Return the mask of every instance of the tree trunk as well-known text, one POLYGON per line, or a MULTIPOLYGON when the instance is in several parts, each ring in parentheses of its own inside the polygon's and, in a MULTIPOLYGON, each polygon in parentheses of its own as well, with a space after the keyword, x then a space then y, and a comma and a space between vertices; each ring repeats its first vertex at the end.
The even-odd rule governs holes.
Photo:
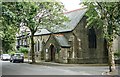
POLYGON ((32 63, 35 63, 35 58, 34 45, 34 38, 33 40, 34 33, 31 32, 31 51, 32 63))
POLYGON ((115 67, 114 54, 113 48, 112 47, 113 41, 109 41, 111 42, 108 41, 108 55, 109 63, 108 62, 109 68, 109 72, 112 72, 116 70, 115 67))

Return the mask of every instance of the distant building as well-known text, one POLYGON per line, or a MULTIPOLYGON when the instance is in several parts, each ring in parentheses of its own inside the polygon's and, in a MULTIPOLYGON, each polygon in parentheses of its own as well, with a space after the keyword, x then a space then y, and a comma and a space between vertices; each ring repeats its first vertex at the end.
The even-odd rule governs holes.
MULTIPOLYGON (((108 55, 107 48, 105 40, 101 35, 102 35, 102 30, 98 29, 91 28, 91 29, 86 28, 86 18, 85 14, 87 10, 85 9, 78 9, 73 11, 67 12, 65 14, 68 18, 69 16, 70 22, 64 24, 69 27, 68 28, 63 30, 59 30, 58 32, 52 33, 45 29, 41 29, 41 31, 37 31, 34 36, 35 44, 34 43, 35 49, 36 59, 39 60, 51 62, 66 63, 107 63, 108 59, 108 55)), ((17 46, 24 46, 29 47, 30 43, 29 37, 30 35, 27 36, 27 37, 24 35, 20 35, 22 36, 18 36, 17 46)))

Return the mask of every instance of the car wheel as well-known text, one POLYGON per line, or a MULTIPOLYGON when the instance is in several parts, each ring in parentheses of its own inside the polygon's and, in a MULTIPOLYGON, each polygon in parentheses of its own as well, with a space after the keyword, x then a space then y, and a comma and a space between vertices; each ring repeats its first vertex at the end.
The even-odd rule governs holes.
POLYGON ((9 61, 12 62, 12 60, 9 61))
POLYGON ((24 63, 24 60, 20 61, 23 63, 24 63))
POLYGON ((13 60, 13 63, 15 63, 15 60, 13 60))

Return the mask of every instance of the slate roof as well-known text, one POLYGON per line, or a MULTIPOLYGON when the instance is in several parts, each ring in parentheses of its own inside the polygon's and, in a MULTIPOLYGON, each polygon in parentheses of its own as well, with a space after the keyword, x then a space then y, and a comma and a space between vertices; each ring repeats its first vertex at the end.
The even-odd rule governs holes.
POLYGON ((70 47, 70 46, 67 40, 64 36, 65 35, 54 35, 55 38, 58 43, 61 47, 65 48, 68 47, 66 48, 70 47))
POLYGON ((74 29, 82 18, 85 14, 87 10, 86 8, 81 8, 83 9, 78 9, 68 12, 64 13, 66 17, 68 17, 70 21, 71 22, 67 22, 63 24, 68 27, 67 29, 59 30, 59 32, 70 31, 74 29))
POLYGON ((39 35, 50 34, 52 32, 50 32, 46 29, 40 29, 42 30, 38 30, 34 35, 36 36, 39 35))

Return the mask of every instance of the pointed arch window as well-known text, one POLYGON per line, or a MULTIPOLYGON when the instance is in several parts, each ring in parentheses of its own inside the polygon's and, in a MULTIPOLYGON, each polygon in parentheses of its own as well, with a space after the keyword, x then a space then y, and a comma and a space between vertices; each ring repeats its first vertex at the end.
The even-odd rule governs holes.
POLYGON ((89 48, 96 48, 97 47, 96 34, 94 28, 92 28, 88 30, 88 36, 89 48))
POLYGON ((38 41, 38 52, 40 49, 40 41, 38 41))

